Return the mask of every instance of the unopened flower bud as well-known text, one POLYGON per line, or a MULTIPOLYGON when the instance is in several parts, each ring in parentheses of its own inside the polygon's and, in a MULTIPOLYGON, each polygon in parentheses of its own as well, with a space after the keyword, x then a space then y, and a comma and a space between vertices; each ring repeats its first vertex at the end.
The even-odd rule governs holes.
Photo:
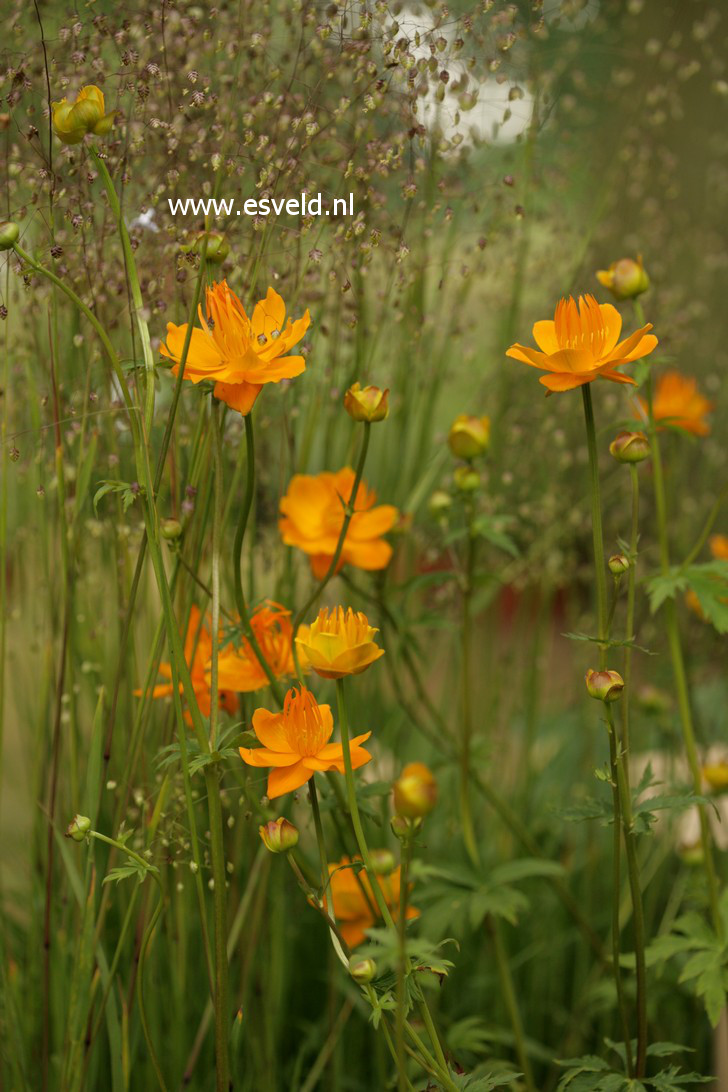
POLYGON ((352 977, 357 983, 364 984, 370 983, 376 977, 377 969, 375 961, 371 958, 361 959, 355 956, 349 960, 349 971, 352 977))
POLYGON ((605 670, 601 671, 589 669, 586 674, 585 679, 588 692, 591 697, 606 702, 612 702, 620 699, 624 686, 624 682, 620 674, 613 670, 605 670))
POLYGON ((169 518, 160 521, 160 529, 162 537, 167 541, 173 542, 177 540, 181 537, 183 528, 179 520, 169 518))
POLYGON ((630 567, 630 560, 622 553, 610 556, 608 563, 608 567, 610 571, 615 577, 619 577, 628 571, 630 567))
POLYGON ((287 852, 298 844, 299 833, 296 827, 285 818, 281 817, 274 821, 270 821, 259 827, 259 834, 264 844, 269 851, 275 853, 287 852))
POLYGON ((436 490, 430 497, 428 503, 428 508, 432 517, 436 519, 443 518, 453 503, 450 494, 443 490, 436 490))
POLYGON ((437 801, 437 783, 432 773, 426 765, 420 762, 407 764, 394 784, 394 804, 397 814, 410 818, 421 818, 427 815, 434 807, 437 801))
POLYGON ((346 392, 344 396, 344 406, 346 411, 355 421, 373 423, 381 421, 387 417, 389 412, 388 399, 389 389, 382 390, 375 386, 362 387, 357 381, 346 392))
POLYGON ((77 814, 67 828, 66 832, 66 836, 78 842, 84 841, 91 828, 91 821, 88 817, 77 814))
POLYGON ((395 814, 390 821, 390 826, 393 833, 401 842, 406 843, 412 839, 422 825, 422 818, 411 819, 403 815, 395 814))
POLYGON ((617 300, 622 300, 634 298, 645 292, 650 287, 650 280, 643 266, 642 259, 639 255, 636 260, 629 258, 624 258, 610 264, 609 269, 598 271, 596 275, 601 284, 608 288, 617 300))
POLYGON ((202 248, 207 237, 207 243, 206 260, 216 265, 222 265, 230 252, 230 244, 222 233, 218 231, 198 231, 191 243, 187 243, 179 248, 183 254, 202 254, 202 248))
POLYGON ((647 436, 641 431, 632 432, 628 431, 620 431, 609 447, 610 454, 620 463, 639 463, 650 456, 650 445, 647 436))
POLYGON ((462 414, 456 417, 450 429, 448 436, 448 446, 455 457, 467 460, 471 460, 485 453, 489 447, 490 435, 490 420, 487 416, 479 417, 462 414))
POLYGON ((14 244, 18 241, 20 233, 19 225, 13 221, 5 221, 0 224, 0 250, 8 250, 13 248, 14 244))
POLYGON ((395 870, 395 860, 393 852, 386 848, 375 848, 370 851, 370 861, 374 874, 379 875, 389 875, 395 870))
POLYGON ((454 483, 459 490, 463 492, 473 492, 479 489, 481 482, 480 474, 475 469, 468 465, 456 467, 453 476, 454 483))
POLYGON ((105 136, 110 132, 116 112, 105 113, 105 104, 103 92, 96 85, 87 85, 81 89, 73 102, 69 102, 66 98, 52 103, 52 123, 54 131, 62 143, 70 145, 80 143, 87 134, 105 136))

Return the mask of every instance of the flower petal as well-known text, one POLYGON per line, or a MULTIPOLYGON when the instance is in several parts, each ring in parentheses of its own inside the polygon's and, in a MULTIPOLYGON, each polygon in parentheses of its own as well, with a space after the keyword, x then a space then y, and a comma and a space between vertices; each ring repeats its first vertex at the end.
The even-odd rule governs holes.
POLYGON ((289 767, 300 761, 300 756, 296 754, 275 752, 266 748, 259 748, 253 749, 240 747, 239 752, 243 760, 249 765, 257 767, 289 767))
POLYGON ((543 320, 535 323, 533 327, 533 337, 539 347, 544 353, 549 354, 557 352, 561 347, 556 336, 555 329, 555 324, 553 320, 543 320))
POLYGON ((540 377, 539 382, 545 386, 552 392, 561 392, 571 390, 583 385, 591 381, 597 376, 594 372, 583 375, 577 375, 565 373, 551 374, 540 377))
POLYGON ((253 714, 252 725, 257 737, 264 746, 279 753, 293 753, 283 729, 284 719, 282 713, 273 713, 264 708, 257 708, 253 714))
POLYGON ((311 772, 305 768, 302 762, 284 769, 275 769, 270 772, 267 787, 267 794, 270 800, 288 792, 294 791, 306 783, 311 776, 311 772))

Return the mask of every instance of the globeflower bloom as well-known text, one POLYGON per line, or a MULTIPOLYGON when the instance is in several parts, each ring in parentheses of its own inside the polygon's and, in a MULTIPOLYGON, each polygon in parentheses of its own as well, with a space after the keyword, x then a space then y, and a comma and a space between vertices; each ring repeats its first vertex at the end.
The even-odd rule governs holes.
MULTIPOLYGON (((289 611, 279 604, 268 600, 254 611, 250 618, 251 628, 266 662, 276 678, 295 673, 292 645, 293 631, 289 611)), ((228 646, 220 652, 218 663, 219 686, 239 692, 253 692, 269 685, 269 680, 249 641, 244 638, 241 647, 228 646)))
MULTIPOLYGON (((351 496, 355 478, 355 471, 348 466, 336 472, 323 472, 317 475, 295 475, 291 480, 286 494, 280 502, 279 528, 284 544, 302 549, 309 556, 314 577, 319 580, 324 577, 334 556, 345 519, 345 508, 351 496)), ((353 504, 354 509, 341 550, 338 567, 346 563, 363 570, 379 570, 386 567, 392 557, 392 547, 381 537, 392 529, 398 518, 398 510, 390 505, 375 506, 376 494, 361 480, 353 504)))
MULTIPOLYGON (((195 384, 205 380, 215 380, 214 396, 245 416, 249 413, 264 385, 296 377, 306 369, 303 356, 287 356, 288 351, 301 340, 310 324, 309 311, 294 321, 286 318, 286 309, 282 297, 269 286, 265 299, 257 303, 250 318, 236 295, 224 281, 206 289, 206 320, 199 309, 200 326, 193 329, 183 376, 195 384)), ((168 323, 166 342, 160 346, 160 353, 175 362, 171 372, 177 375, 188 326, 168 323)))
MULTIPOLYGON (((211 712, 211 692, 209 668, 212 652, 212 640, 207 620, 203 625, 199 608, 193 604, 190 613, 184 649, 185 660, 188 666, 192 685, 200 712, 204 717, 209 717, 211 712)), ((156 699, 173 695, 172 670, 170 663, 159 663, 159 674, 171 682, 156 685, 152 691, 152 697, 156 699)), ((219 707, 231 713, 237 708, 237 700, 232 688, 228 689, 219 681, 219 707)), ((191 722, 190 714, 186 711, 185 718, 187 722, 191 722)), ((183 693, 182 682, 179 683, 180 693, 183 693)), ((135 694, 140 695, 143 691, 137 690, 135 694)))
MULTIPOLYGON (((345 772, 342 743, 329 743, 334 728, 330 705, 319 705, 306 687, 289 690, 285 698, 283 711, 275 714, 263 708, 256 709, 252 719, 253 728, 257 737, 263 746, 255 749, 239 747, 240 755, 247 764, 256 767, 272 767, 267 783, 267 796, 272 799, 299 788, 309 780, 315 771, 335 770, 341 773, 345 772)), ((371 754, 360 745, 372 734, 368 732, 354 738, 349 742, 353 769, 361 767, 371 759, 371 754)))
MULTIPOLYGON (((336 864, 329 863, 330 887, 332 892, 334 916, 345 941, 350 948, 358 946, 366 939, 365 931, 379 923, 380 919, 375 917, 376 903, 369 878, 365 868, 355 869, 352 865, 360 864, 359 860, 345 857, 336 864)), ((398 866, 390 875, 377 877, 382 893, 395 921, 399 914, 401 871, 398 866)), ((419 910, 408 905, 406 919, 419 917, 419 910)))
POLYGON ((615 369, 650 354, 658 344, 657 337, 648 333, 653 325, 647 324, 619 342, 622 324, 621 315, 612 304, 599 304, 592 295, 580 296, 577 303, 572 297, 559 301, 553 319, 536 322, 533 328, 533 336, 540 351, 516 343, 508 349, 506 355, 547 373, 538 380, 551 392, 568 391, 600 378, 620 383, 634 384, 634 380, 615 369))
POLYGON ((347 412, 355 421, 362 422, 375 423, 386 419, 389 412, 388 399, 389 389, 382 390, 375 386, 362 387, 357 381, 346 392, 344 398, 344 406, 347 412))
POLYGON ((362 612, 355 612, 350 608, 345 612, 343 607, 339 606, 332 611, 321 609, 316 619, 310 626, 306 635, 296 637, 296 644, 303 653, 306 663, 321 677, 335 679, 361 673, 384 654, 384 650, 378 647, 374 639, 378 630, 370 626, 367 618, 362 612))
MULTIPOLYGON (((710 431, 710 427, 705 417, 714 408, 713 404, 699 393, 695 379, 686 377, 674 370, 665 372, 661 375, 656 385, 653 400, 653 415, 655 422, 681 429, 697 436, 706 436, 710 431)), ((642 414, 646 418, 648 414, 647 402, 639 398, 642 414)))
POLYGON ((71 103, 65 98, 52 104, 52 123, 55 133, 62 142, 69 145, 80 143, 88 133, 100 136, 108 134, 111 129, 116 111, 105 114, 105 102, 103 92, 96 85, 87 85, 80 90, 75 100, 71 103))

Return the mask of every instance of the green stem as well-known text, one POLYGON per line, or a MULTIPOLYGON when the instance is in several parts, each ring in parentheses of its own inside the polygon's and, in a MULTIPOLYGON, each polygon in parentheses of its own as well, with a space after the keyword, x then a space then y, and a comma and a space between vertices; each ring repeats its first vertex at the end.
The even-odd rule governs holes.
POLYGON ((144 1000, 144 971, 147 952, 153 933, 164 906, 164 896, 159 874, 159 870, 126 845, 115 839, 106 836, 91 829, 88 836, 112 846, 125 854, 152 876, 158 888, 159 898, 156 908, 146 927, 140 948, 138 973, 136 981, 140 1018, 145 1039, 157 1080, 162 1092, 166 1092, 167 1088, 156 1051, 150 1034, 144 1000))
POLYGON ((645 1076, 648 1038, 647 1023, 647 994, 645 948, 645 923, 633 820, 630 789, 626 773, 626 758, 616 732, 609 705, 605 702, 605 708, 610 739, 610 746, 616 758, 616 769, 629 880, 633 909, 633 919, 636 973, 637 1005, 637 1050, 635 1068, 635 1074, 638 1080, 645 1076))
POLYGON ((528 1092, 537 1092, 525 1044, 525 1037, 522 1020, 516 996, 509 963, 498 920, 493 915, 489 915, 486 920, 487 927, 492 937, 503 997, 507 1008, 514 1036, 516 1054, 519 1065, 523 1071, 524 1080, 528 1092))
MULTIPOLYGON (((365 838, 358 806, 352 765, 344 680, 340 677, 336 681, 337 703, 346 781, 348 807, 357 843, 379 912, 388 928, 398 935, 396 926, 371 862, 368 846, 365 838)), ((421 1013, 439 1065, 447 1074, 447 1064, 440 1041, 425 999, 421 1000, 421 1013)), ((406 970, 409 972, 409 960, 406 970)))
MULTIPOLYGON (((227 879, 224 848, 220 779, 216 770, 207 766, 206 771, 206 783, 208 795, 212 865, 214 885, 215 951, 215 986, 214 999, 215 1021, 216 1077, 218 1092, 228 1092, 229 1078, 229 1063, 228 1042, 229 1038, 227 934, 227 904, 226 891, 227 879)), ((213 436, 214 496, 212 540, 212 595, 210 748, 215 751, 219 698, 218 685, 219 627, 219 560, 223 495, 223 458, 218 404, 213 397, 211 412, 213 436)))
POLYGON ((212 862, 215 929, 215 987, 214 1000, 215 1022, 216 1092, 229 1092, 229 1038, 228 965, 226 949, 227 933, 227 909, 226 890, 227 878, 225 864, 222 815, 219 778, 216 770, 208 765, 205 769, 205 779, 208 801, 210 828, 210 845, 212 862))
MULTIPOLYGON (((639 515, 639 479, 636 465, 630 465, 632 504, 628 582, 625 638, 628 643, 634 639, 634 625, 639 515)), ((624 690, 622 698, 622 742, 625 752, 629 754, 629 724, 632 648, 627 643, 624 653, 624 690)))
POLYGON ((243 544, 255 490, 255 448, 252 416, 250 412, 244 417, 247 461, 246 470, 246 487, 243 501, 240 511, 233 548, 233 564, 234 586, 236 604, 245 636, 268 680, 273 694, 278 704, 282 706, 282 694, 277 680, 264 656, 252 627, 243 589, 241 565, 243 544))
POLYGON ((405 992, 407 964, 406 943, 406 930, 409 872, 409 866, 411 858, 411 842, 408 840, 402 844, 400 859, 400 883, 398 920, 399 952, 397 968, 395 1033, 400 1092, 405 1092, 406 1086, 405 1042, 406 1000, 405 992))
POLYGON ((621 936, 620 913, 622 819, 618 780, 616 744, 614 733, 610 731, 609 735, 613 813, 613 892, 617 892, 612 901, 612 965, 625 1050, 628 1077, 634 1077, 634 1068, 632 1052, 632 1042, 621 971, 621 936))
POLYGON ((462 602, 462 693, 460 755, 460 779, 459 794, 461 819, 464 842, 472 864, 477 868, 480 862, 473 824, 470 800, 470 759, 472 732, 472 603, 476 540, 473 524, 473 500, 469 496, 466 500, 467 532, 466 558, 462 602))
POLYGON ((111 208, 116 220, 124 255, 125 265, 131 292, 134 313, 140 336, 145 372, 145 430, 148 436, 153 423, 155 387, 155 368, 148 325, 144 313, 143 300, 132 247, 115 186, 102 156, 96 148, 91 145, 90 152, 100 172, 111 208))
MULTIPOLYGON (((594 552, 597 593, 598 635, 601 643, 606 639, 607 599, 600 493, 597 446, 590 384, 586 383, 581 386, 582 392, 590 471, 590 484, 592 512, 593 546, 594 552)), ((599 647, 599 661, 600 669, 604 668, 606 660, 606 650, 603 643, 599 647)))

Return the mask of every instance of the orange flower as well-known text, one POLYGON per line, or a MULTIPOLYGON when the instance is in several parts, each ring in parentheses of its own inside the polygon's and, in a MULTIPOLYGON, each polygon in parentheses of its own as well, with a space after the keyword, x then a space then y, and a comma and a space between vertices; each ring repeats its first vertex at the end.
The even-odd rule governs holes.
MULTIPOLYGON (((262 653, 272 672, 276 678, 294 673, 292 646, 293 631, 289 611, 273 601, 268 601, 256 609, 250 619, 252 629, 262 653)), ((243 639, 242 647, 236 648, 229 645, 221 651, 218 663, 218 677, 220 686, 239 692, 252 692, 269 685, 269 680, 247 639, 243 639)))
POLYGON ((709 542, 710 551, 713 557, 717 560, 728 560, 728 535, 720 534, 715 534, 710 537, 709 542))
MULTIPOLYGON (((317 475, 294 475, 286 493, 280 502, 279 528, 284 544, 299 548, 310 556, 313 573, 317 580, 324 577, 335 553, 355 479, 355 471, 348 466, 334 473, 324 472, 317 475)), ((341 551, 339 566, 347 563, 364 570, 384 569, 392 556, 392 547, 381 537, 392 528, 398 517, 398 510, 392 505, 375 506, 376 494, 361 481, 355 499, 354 510, 341 551)))
MULTIPOLYGON (((253 729, 263 746, 256 749, 240 747, 240 755, 248 765, 259 767, 273 767, 268 779, 267 794, 271 799, 299 788, 309 780, 315 771, 335 770, 344 774, 343 744, 328 742, 333 732, 333 719, 329 705, 318 705, 310 691, 301 686, 300 691, 291 688, 286 695, 283 712, 275 714, 263 708, 257 709, 253 715, 253 729)), ((367 732, 350 740, 352 767, 356 769, 368 762, 372 757, 361 745, 372 733, 367 732)))
POLYGON ((304 632, 304 627, 300 627, 296 643, 306 663, 323 678, 335 679, 361 673, 384 654, 384 650, 376 645, 374 638, 378 630, 370 626, 366 615, 348 608, 347 612, 340 606, 331 611, 322 608, 315 620, 304 632))
MULTIPOLYGON (((345 856, 338 864, 329 863, 330 885, 332 893, 334 914, 337 923, 348 946, 353 949, 365 940, 365 931, 378 923, 380 919, 375 917, 376 903, 369 879, 364 868, 345 867, 359 862, 358 858, 353 861, 345 856)), ((389 876, 377 876, 381 890, 394 919, 398 917, 401 876, 401 871, 398 866, 389 876)), ((408 905, 406 918, 411 919, 419 916, 419 910, 408 905)))
MULTIPOLYGON (((713 409, 713 404, 698 392, 696 380, 682 375, 676 371, 668 371, 662 374, 656 385, 653 401, 653 415, 656 422, 682 429, 697 436, 707 435, 711 429, 704 417, 713 409)), ((646 419, 648 412, 647 404, 642 398, 638 398, 643 414, 646 419)))
POLYGON ((548 373, 539 380, 551 392, 568 391, 599 378, 632 385, 635 381, 615 370, 619 366, 636 360, 652 352, 658 343, 656 336, 647 333, 653 326, 648 324, 620 342, 622 318, 612 304, 599 304, 592 295, 579 296, 578 304, 572 297, 558 302, 553 320, 538 321, 533 328, 533 337, 542 352, 516 343, 508 349, 506 355, 548 373))
MULTIPOLYGON (((195 694, 200 712, 204 717, 209 717, 211 710, 211 692, 209 678, 209 667, 212 651, 212 641, 207 620, 202 625, 199 607, 192 605, 190 612, 184 650, 185 660, 188 666, 193 689, 195 694)), ((226 690, 220 683, 219 696, 219 706, 231 713, 235 712, 237 705, 237 699, 231 688, 226 690)), ((152 693, 154 699, 173 695, 173 686, 171 682, 155 686, 152 693)), ((172 671, 170 663, 159 663, 159 675, 172 680, 172 671)), ((191 716, 187 710, 185 717, 186 722, 191 724, 191 716)), ((142 690, 136 690, 135 695, 141 695, 142 690)), ((184 690, 180 682, 180 694, 184 690)))
MULTIPOLYGON (((254 307, 252 318, 248 317, 240 300, 224 281, 206 289, 207 322, 199 309, 201 328, 193 328, 184 374, 185 378, 197 383, 206 380, 215 380, 214 395, 245 416, 250 412, 263 385, 298 376, 305 370, 305 362, 303 356, 284 356, 301 339, 311 323, 308 309, 302 318, 286 322, 286 309, 283 299, 269 286, 266 298, 254 307)), ((177 375, 188 324, 178 325, 168 323, 166 344, 160 346, 160 353, 175 362, 172 372, 177 375)))

